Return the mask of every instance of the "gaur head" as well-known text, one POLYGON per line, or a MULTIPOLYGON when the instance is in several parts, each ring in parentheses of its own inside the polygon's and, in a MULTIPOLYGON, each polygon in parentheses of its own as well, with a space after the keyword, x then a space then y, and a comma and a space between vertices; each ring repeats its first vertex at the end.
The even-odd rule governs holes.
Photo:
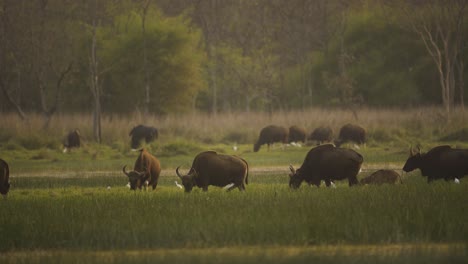
POLYGON ((260 148, 260 146, 261 146, 258 142, 254 144, 253 150, 254 152, 258 152, 260 148))
POLYGON ((413 150, 413 147, 411 147, 410 150, 410 155, 405 164, 404 163, 403 171, 408 172, 412 171, 418 168, 420 168, 421 159, 421 155, 419 147, 418 146, 417 151, 413 150))
POLYGON ((142 185, 146 181, 147 177, 145 177, 145 172, 139 172, 132 170, 134 171, 127 172, 126 169, 126 164, 123 168, 123 173, 128 177, 130 185, 130 189, 132 190, 136 190, 136 188, 137 188, 141 189, 142 185))
POLYGON ((191 192, 191 189, 192 191, 194 185, 196 185, 196 178, 198 174, 194 168, 191 168, 191 169, 187 175, 181 175, 179 172, 179 170, 180 166, 176 168, 176 172, 177 176, 181 179, 182 183, 183 187, 184 185, 185 192, 191 192))
POLYGON ((304 177, 302 173, 300 173, 300 169, 296 170, 294 168, 291 164, 289 167, 291 172, 289 175, 290 178, 289 183, 289 187, 293 189, 298 189, 303 181, 304 181, 304 177))

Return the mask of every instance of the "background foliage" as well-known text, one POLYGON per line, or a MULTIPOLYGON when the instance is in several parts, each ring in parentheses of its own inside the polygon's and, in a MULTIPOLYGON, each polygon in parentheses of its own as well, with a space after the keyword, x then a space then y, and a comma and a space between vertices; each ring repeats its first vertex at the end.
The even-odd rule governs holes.
MULTIPOLYGON (((219 0, 192 1, 186 0, 92 1, 25 1, 0 0, 0 24, 1 36, 0 77, 3 94, 0 98, 0 111, 14 111, 13 101, 26 112, 35 111, 48 115, 58 112, 89 112, 92 108, 92 96, 90 86, 90 60, 92 21, 97 21, 97 51, 102 108, 104 112, 121 113, 144 109, 144 102, 149 96, 150 106, 148 111, 155 114, 164 114, 195 109, 212 112, 290 109, 299 109, 312 106, 343 106, 358 105, 381 106, 432 105, 441 103, 440 86, 436 68, 420 37, 411 30, 411 22, 399 12, 409 6, 414 8, 414 16, 428 17, 428 24, 435 23, 434 16, 425 13, 439 1, 415 1, 395 2, 355 0, 351 1, 308 1, 304 0, 282 1, 258 0, 249 1, 219 0), (148 84, 150 93, 144 92, 148 84)), ((467 36, 462 34, 459 55, 462 61, 467 61, 467 36)), ((465 100, 461 93, 466 87, 456 91, 456 101, 465 100)), ((466 18, 461 24, 461 32, 467 32, 466 18)), ((468 71, 467 66, 457 76, 468 71)))

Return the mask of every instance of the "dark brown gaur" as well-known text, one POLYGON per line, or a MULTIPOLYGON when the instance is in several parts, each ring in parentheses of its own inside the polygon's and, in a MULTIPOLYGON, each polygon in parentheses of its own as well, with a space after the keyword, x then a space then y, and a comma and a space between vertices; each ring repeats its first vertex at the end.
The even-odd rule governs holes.
POLYGON ((283 144, 287 144, 288 142, 289 130, 283 127, 274 125, 270 125, 268 126, 263 128, 260 132, 260 133, 259 137, 257 141, 254 145, 254 152, 258 152, 262 144, 267 144, 269 150, 270 145, 276 142, 282 142, 283 144))
POLYGON ((307 154, 303 163, 299 169, 295 170, 291 164, 289 168, 291 172, 290 176, 289 186, 294 189, 299 188, 302 182, 305 181, 309 184, 313 184, 319 187, 322 180, 325 181, 327 187, 331 187, 332 181, 339 180, 348 179, 349 187, 358 184, 357 177, 363 162, 363 156, 351 149, 337 148, 331 144, 325 144, 312 148, 307 154))
POLYGON ((321 126, 314 129, 310 135, 309 134, 308 140, 313 140, 317 141, 317 145, 323 144, 325 142, 331 142, 333 138, 333 131, 330 127, 326 126, 328 127, 321 126))
POLYGON ((366 130, 360 126, 352 124, 346 124, 340 129, 339 136, 337 140, 335 140, 334 144, 338 147, 339 147, 344 143, 349 141, 358 144, 364 144, 366 141, 366 130))
POLYGON ((7 196, 10 188, 9 173, 9 166, 6 161, 5 161, 2 159, 0 159, 0 194, 6 199, 7 196))
POLYGON ((182 180, 182 184, 186 192, 189 192, 196 186, 203 189, 203 191, 207 191, 209 185, 223 187, 230 185, 227 191, 229 191, 237 187, 241 191, 245 191, 245 184, 248 184, 248 163, 243 159, 237 156, 219 154, 213 151, 207 151, 198 154, 193 161, 192 166, 187 174, 183 175, 179 172, 180 166, 176 168, 176 175, 182 180))
POLYGON ((447 145, 441 145, 433 148, 426 153, 421 153, 420 149, 414 150, 412 146, 410 149, 410 155, 403 167, 404 172, 410 172, 416 169, 420 169, 422 176, 427 177, 429 182, 439 179, 452 180, 459 179, 468 174, 468 149, 454 149, 447 145))
POLYGON ((145 149, 141 149, 140 154, 137 159, 134 166, 134 170, 127 172, 126 169, 126 165, 122 168, 123 173, 128 177, 130 185, 130 189, 133 190, 140 189, 144 186, 145 188, 151 185, 153 190, 156 189, 161 169, 160 163, 158 159, 152 155, 145 149))
POLYGON ((134 150, 140 146, 142 140, 144 139, 146 143, 149 143, 157 139, 159 134, 158 135, 158 130, 154 127, 142 125, 137 125, 139 126, 136 126, 130 131, 129 136, 131 136, 131 146, 134 150))
POLYGON ((81 136, 78 128, 68 133, 63 143, 64 147, 63 153, 67 152, 70 148, 70 150, 73 148, 79 148, 81 145, 81 136))
POLYGON ((306 132, 304 128, 294 125, 289 128, 289 133, 288 142, 290 143, 294 142, 298 143, 299 142, 303 142, 303 144, 306 140, 306 132))

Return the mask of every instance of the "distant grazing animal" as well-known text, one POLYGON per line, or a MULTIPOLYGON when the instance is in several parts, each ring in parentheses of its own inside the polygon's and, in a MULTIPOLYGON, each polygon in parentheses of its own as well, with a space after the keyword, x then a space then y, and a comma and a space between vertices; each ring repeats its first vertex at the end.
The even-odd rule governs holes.
POLYGON ((288 143, 288 136, 289 132, 286 128, 279 126, 274 125, 270 125, 265 127, 260 131, 260 133, 259 137, 257 141, 254 145, 254 152, 258 152, 262 144, 267 144, 269 150, 270 145, 276 142, 281 142, 285 144, 288 143))
POLYGON ((9 173, 9 167, 7 163, 2 159, 0 159, 0 195, 1 193, 3 197, 6 198, 10 188, 9 173))
POLYGON ((468 149, 454 149, 447 145, 441 145, 433 148, 426 153, 421 153, 419 148, 415 152, 411 146, 410 151, 410 156, 407 160, 403 168, 406 173, 416 169, 420 169, 422 176, 427 177, 429 182, 431 182, 438 179, 453 180, 459 179, 468 174, 468 149))
POLYGON ((145 187, 152 186, 153 191, 157 186, 159 177, 161 170, 161 168, 159 160, 148 152, 146 149, 141 149, 140 154, 136 161, 134 166, 134 170, 129 172, 126 171, 126 164, 122 169, 124 174, 128 177, 130 185, 131 190, 141 189, 143 185, 145 187))
POLYGON ((248 184, 248 163, 243 159, 237 156, 219 154, 213 151, 207 151, 198 154, 194 159, 190 171, 185 175, 180 175, 179 170, 180 166, 176 168, 176 173, 181 180, 186 192, 190 192, 194 186, 204 189, 202 190, 207 192, 209 184, 210 185, 222 187, 232 184, 228 189, 229 191, 237 187, 241 191, 245 191, 245 184, 248 184))
POLYGON ((364 144, 366 141, 366 130, 363 128, 357 125, 349 124, 345 124, 340 130, 338 139, 334 142, 337 147, 341 146, 344 143, 350 141, 359 144, 364 144))
POLYGON ((350 149, 338 148, 331 144, 325 144, 312 148, 307 154, 303 163, 299 169, 295 170, 291 164, 290 166, 291 174, 289 174, 290 177, 289 186, 294 189, 299 188, 302 182, 305 181, 310 184, 314 184, 319 188, 321 180, 325 181, 327 187, 330 187, 332 181, 337 180, 348 179, 349 187, 358 184, 357 175, 359 172, 363 161, 363 157, 355 151, 350 149))
POLYGON ((398 183, 396 182, 402 183, 400 175, 396 171, 387 169, 382 169, 377 171, 376 171, 370 175, 362 179, 361 178, 360 184, 364 185, 365 184, 381 185, 382 184, 393 184, 398 183))
POLYGON ((289 143, 296 142, 296 143, 301 142, 305 142, 306 140, 306 132, 304 128, 294 125, 289 128, 289 137, 288 141, 289 143))
POLYGON ((331 128, 327 126, 327 127, 322 126, 314 129, 310 135, 309 134, 308 140, 313 140, 317 141, 317 145, 319 145, 325 142, 331 142, 333 137, 333 132, 331 128))
POLYGON ((78 129, 72 130, 74 131, 69 132, 64 141, 64 149, 63 151, 64 153, 68 151, 69 149, 74 148, 79 148, 81 145, 80 133, 78 129))
POLYGON ((134 150, 135 149, 139 147, 142 140, 144 139, 146 143, 149 143, 158 138, 158 130, 154 127, 147 126, 141 125, 137 125, 139 126, 136 126, 130 131, 129 136, 131 136, 131 146, 134 150))

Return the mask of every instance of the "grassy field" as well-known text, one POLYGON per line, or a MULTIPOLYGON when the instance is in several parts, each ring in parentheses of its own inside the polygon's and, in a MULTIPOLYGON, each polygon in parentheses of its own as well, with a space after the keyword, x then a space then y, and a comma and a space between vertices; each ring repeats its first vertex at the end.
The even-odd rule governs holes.
POLYGON ((432 263, 463 262, 467 258, 468 216, 467 200, 468 182, 464 181, 458 185, 441 181, 429 185, 418 174, 405 176, 403 185, 387 186, 362 186, 349 188, 345 182, 339 182, 336 189, 317 188, 304 185, 297 191, 289 190, 285 174, 269 173, 252 174, 246 193, 235 191, 228 193, 212 186, 207 194, 195 189, 191 194, 186 194, 174 186, 175 176, 163 176, 156 192, 128 191, 121 177, 112 176, 98 177, 77 176, 68 178, 52 177, 18 177, 8 199, 0 202, 0 258, 10 263, 60 263, 80 260, 80 263, 124 263, 128 260, 151 264, 154 260, 193 263, 246 262, 267 261, 273 263, 296 263, 314 260, 328 262, 390 263, 394 261, 409 263, 428 260, 432 263))
POLYGON ((309 129, 328 122, 334 129, 347 122, 359 123, 369 130, 368 144, 358 150, 364 157, 362 177, 380 168, 400 169, 407 158, 409 146, 420 145, 425 151, 441 143, 468 148, 468 131, 464 114, 455 115, 451 121, 442 121, 440 110, 432 109, 362 111, 357 122, 347 111, 311 111, 268 114, 253 113, 251 118, 242 118, 234 114, 212 116, 200 114, 179 116, 153 117, 145 122, 141 116, 106 118, 103 123, 104 143, 92 143, 88 120, 81 115, 55 118, 47 132, 40 129, 41 120, 38 116, 26 122, 20 122, 11 115, 0 116, 5 125, 0 131, 0 157, 10 162, 12 187, 7 200, 0 200, 0 263, 241 263, 310 263, 315 261, 326 263, 465 263, 468 256, 468 181, 464 177, 459 184, 441 181, 428 184, 418 171, 402 175, 404 184, 392 186, 360 186, 349 188, 346 182, 337 182, 337 189, 317 188, 304 185, 295 192, 288 188, 288 164, 300 165, 311 146, 297 147, 276 145, 268 152, 264 146, 257 154, 251 150, 260 127, 270 123, 287 125, 298 124, 309 129), (235 190, 229 193, 211 186, 207 194, 196 189, 188 195, 175 187, 175 167, 182 165, 182 170, 188 170, 195 154, 208 149, 242 156, 250 163, 249 184, 244 194, 235 190), (161 130, 161 138, 146 147, 160 159, 163 169, 157 192, 129 191, 121 168, 125 165, 132 166, 138 153, 129 150, 128 128, 139 122, 153 124, 161 130), (66 131, 73 128, 77 125, 87 139, 83 148, 64 154, 59 142, 66 131))

